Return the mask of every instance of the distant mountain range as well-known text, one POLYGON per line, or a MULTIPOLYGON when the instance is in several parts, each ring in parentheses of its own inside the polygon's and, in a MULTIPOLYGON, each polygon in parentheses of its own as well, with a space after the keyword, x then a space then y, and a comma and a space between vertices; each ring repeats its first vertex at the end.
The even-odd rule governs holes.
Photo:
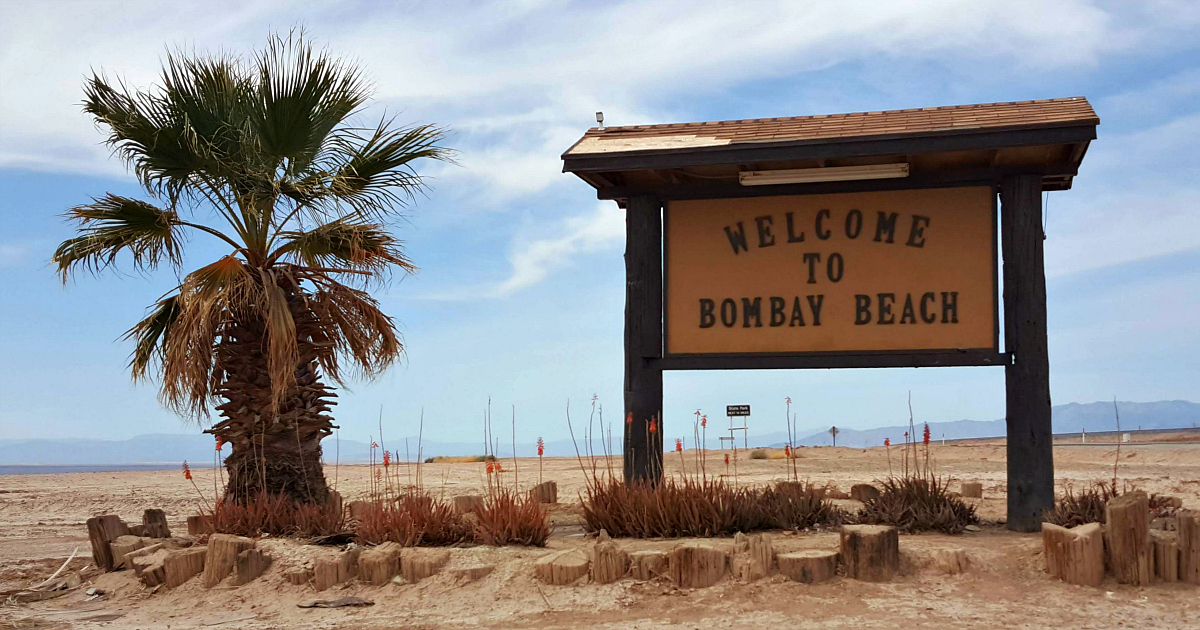
MULTIPOLYGON (((118 465, 152 463, 177 464, 185 460, 196 465, 212 464, 214 443, 211 435, 157 434, 138 436, 127 440, 55 439, 0 440, 0 465, 118 465)), ((1184 401, 1160 401, 1144 403, 1118 402, 1122 429, 1164 429, 1200 426, 1200 404, 1184 401)), ((1052 407, 1052 421, 1054 433, 1067 433, 1113 431, 1116 427, 1112 401, 1085 404, 1073 403, 1052 407)), ((933 439, 954 439, 1005 436, 1005 420, 989 421, 965 420, 929 423, 933 439)), ((863 430, 839 427, 838 445, 859 447, 878 446, 887 438, 900 443, 908 426, 897 425, 863 430)), ((364 462, 370 458, 369 444, 359 441, 327 438, 323 443, 325 462, 364 462)), ((422 456, 480 455, 482 448, 479 443, 425 441, 422 445, 422 456)), ((750 446, 782 446, 787 440, 787 432, 772 432, 749 436, 750 446)), ((575 448, 571 440, 546 442, 546 456, 575 456, 575 448)), ((827 430, 799 439, 796 444, 808 446, 830 445, 831 441, 827 430)), ((387 441, 384 446, 396 453, 397 460, 405 457, 405 439, 387 441)), ((535 446, 518 444, 518 454, 523 457, 535 455, 535 446)), ((417 440, 411 436, 408 440, 408 459, 416 460, 417 440)), ((511 456, 511 443, 499 445, 498 454, 511 456)), ((604 447, 597 437, 592 450, 599 456, 604 447)), ((708 443, 709 448, 718 447, 715 431, 708 443)), ((620 436, 614 436, 614 451, 620 452, 620 436)), ((586 456, 586 444, 580 441, 579 446, 586 456)))

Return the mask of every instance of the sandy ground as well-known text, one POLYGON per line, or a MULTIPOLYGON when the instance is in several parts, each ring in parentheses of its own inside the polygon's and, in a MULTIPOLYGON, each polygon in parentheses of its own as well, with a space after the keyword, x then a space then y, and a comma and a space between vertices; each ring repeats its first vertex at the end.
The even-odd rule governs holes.
MULTIPOLYGON (((1002 442, 933 445, 932 456, 940 474, 983 481, 985 498, 976 502, 985 524, 982 531, 961 536, 929 535, 902 536, 903 576, 884 585, 839 578, 821 585, 796 584, 778 576, 745 585, 729 579, 709 589, 679 590, 666 583, 623 581, 611 585, 541 586, 534 580, 532 563, 548 551, 539 548, 452 548, 452 563, 493 563, 497 570, 483 580, 460 585, 444 573, 414 585, 363 586, 356 583, 321 593, 285 583, 283 571, 334 551, 289 540, 265 540, 260 543, 275 560, 266 575, 246 586, 205 589, 194 580, 177 589, 150 593, 126 571, 93 576, 90 583, 66 596, 40 603, 0 606, 0 627, 33 628, 470 628, 759 628, 769 627, 828 628, 1034 628, 1200 628, 1200 589, 1171 583, 1136 589, 1107 580, 1099 589, 1071 586, 1049 579, 1043 571, 1040 537, 1003 530, 1005 458, 1002 442), (944 575, 930 559, 935 549, 965 548, 973 566, 965 575, 944 575), (355 595, 376 601, 374 606, 360 609, 310 610, 295 607, 300 600, 355 595), (87 599, 89 586, 107 590, 103 597, 87 599)), ((195 470, 195 479, 204 500, 177 470, 0 476, 0 591, 22 587, 46 578, 78 547, 81 556, 68 569, 77 572, 91 563, 84 522, 92 515, 115 513, 135 523, 145 507, 165 508, 174 531, 185 531, 184 519, 213 494, 212 471, 195 470)), ((1119 478, 1146 491, 1182 497, 1185 507, 1200 508, 1200 444, 1164 443, 1122 445, 1119 478)), ((800 477, 841 487, 880 478, 888 473, 888 453, 883 449, 803 448, 798 463, 800 477)), ((575 458, 545 459, 542 477, 559 482, 561 504, 550 513, 556 528, 548 547, 553 550, 587 545, 576 506, 584 478, 575 458)), ((1112 477, 1114 446, 1055 446, 1057 489, 1112 477)), ((482 463, 423 465, 424 486, 447 496, 480 492, 484 477, 482 463)), ((742 450, 735 482, 761 483, 786 477, 786 460, 748 460, 742 450)), ((835 532, 775 533, 776 549, 837 548, 835 532)), ((366 492, 371 473, 363 466, 338 466, 337 488, 350 500, 366 492)), ((505 463, 505 479, 526 488, 538 481, 538 461, 521 459, 514 476, 511 461, 505 463)), ((694 472, 695 459, 670 453, 666 460, 669 473, 694 472)), ((678 540, 620 541, 627 549, 671 548, 678 540)), ((708 474, 726 473, 719 453, 707 456, 708 474)), ((900 449, 891 447, 891 466, 900 467, 900 449)))

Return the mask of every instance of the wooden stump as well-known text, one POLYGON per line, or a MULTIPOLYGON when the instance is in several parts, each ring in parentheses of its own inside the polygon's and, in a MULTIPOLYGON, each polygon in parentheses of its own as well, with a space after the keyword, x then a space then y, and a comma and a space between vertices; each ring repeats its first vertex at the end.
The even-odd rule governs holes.
POLYGON ((130 560, 133 570, 138 577, 146 586, 151 587, 165 583, 166 578, 165 567, 165 561, 171 552, 164 548, 160 548, 154 552, 134 557, 130 560))
POLYGON ((146 539, 137 536, 129 535, 122 535, 109 543, 114 569, 129 568, 125 558, 127 554, 142 548, 146 546, 146 539))
POLYGON ((365 550, 358 556, 358 576, 361 581, 377 586, 387 584, 400 570, 401 545, 389 541, 370 549, 365 550))
POLYGON ((233 571, 240 553, 255 546, 255 542, 249 538, 225 534, 213 534, 209 539, 204 571, 204 585, 209 588, 214 587, 233 571))
POLYGON ((839 551, 813 550, 806 550, 797 552, 778 554, 777 560, 780 573, 795 581, 805 583, 815 583, 829 580, 835 576, 839 555, 839 551))
POLYGON ((742 581, 747 582, 767 577, 773 569, 775 556, 770 537, 763 534, 754 534, 746 537, 743 551, 736 556, 733 563, 736 576, 742 581))
POLYGON ((160 509, 146 509, 143 514, 143 519, 144 535, 151 538, 171 538, 166 516, 164 511, 160 509))
POLYGON ((208 534, 212 532, 211 518, 207 515, 195 515, 187 517, 187 522, 188 534, 194 536, 208 534))
POLYGON ((870 500, 878 499, 880 495, 880 490, 875 486, 871 484, 855 484, 851 486, 850 494, 850 498, 862 502, 866 502, 870 500))
POLYGON ((630 554, 630 575, 637 580, 650 580, 668 574, 668 555, 665 551, 647 550, 645 551, 635 551, 630 554))
POLYGON ((557 503, 558 488, 556 481, 547 481, 534 486, 529 493, 531 497, 540 503, 553 504, 557 503))
POLYGON ((240 585, 248 583, 261 575, 266 569, 269 563, 269 558, 257 546, 241 551, 238 555, 235 564, 233 585, 240 585))
POLYGON ((963 498, 982 498, 982 494, 983 486, 981 482, 975 481, 968 482, 964 481, 961 485, 960 491, 963 498))
POLYGON ((605 584, 614 582, 625 576, 628 572, 631 563, 629 555, 614 542, 610 540, 603 540, 594 545, 591 552, 590 569, 591 580, 596 583, 605 584))
POLYGON ((86 523, 89 538, 93 553, 93 559, 97 567, 107 571, 112 571, 115 566, 110 544, 114 540, 130 533, 126 524, 117 515, 105 515, 97 517, 89 518, 86 523))
POLYGON ((1141 491, 1132 491, 1117 496, 1109 501, 1105 508, 1106 518, 1106 539, 1111 569, 1119 582, 1134 585, 1145 585, 1151 582, 1151 552, 1149 532, 1150 515, 1147 495, 1141 491))
POLYGON ((400 573, 407 582, 414 583, 435 574, 450 561, 449 551, 442 549, 405 548, 400 553, 400 573))
POLYGON ((483 507, 483 500, 482 496, 476 495, 462 495, 453 498, 453 506, 456 513, 461 514, 467 514, 476 512, 483 507))
POLYGON ((285 571, 284 576, 292 585, 306 585, 312 578, 312 572, 310 569, 302 568, 295 568, 285 571))
POLYGON ((461 581, 475 581, 483 578, 491 574, 494 570, 494 565, 475 564, 477 565, 472 565, 448 568, 447 572, 454 578, 461 581))
POLYGON ((1200 519, 1195 511, 1183 510, 1176 513, 1176 523, 1177 543, 1179 551, 1179 581, 1194 584, 1200 584, 1200 519))
POLYGON ((1097 523, 1090 523, 1069 529, 1049 523, 1042 523, 1043 549, 1047 571, 1051 577, 1055 577, 1071 584, 1095 586, 1100 585, 1104 572, 1104 545, 1101 525, 1097 523))
POLYGON ((941 549, 933 551, 933 559, 935 564, 940 570, 949 575, 954 575, 963 573, 967 571, 969 566, 969 559, 964 549, 958 548, 952 548, 948 549, 941 549))
POLYGON ((138 525, 129 525, 130 535, 141 537, 145 536, 145 525, 138 525))
POLYGON ((313 575, 314 590, 323 591, 334 585, 348 581, 354 576, 360 551, 357 547, 341 552, 336 558, 317 560, 314 565, 313 575))
POLYGON ((557 585, 570 585, 588 574, 590 559, 577 549, 564 552, 549 554, 539 559, 535 564, 535 571, 539 580, 548 584, 557 585))
POLYGON ((692 588, 704 588, 716 583, 725 575, 728 561, 726 552, 710 545, 695 543, 686 543, 675 547, 668 553, 668 573, 672 581, 679 587, 692 588))
POLYGON ((335 490, 330 489, 328 497, 329 504, 333 509, 334 513, 340 515, 344 514, 344 504, 342 495, 335 490))
POLYGON ((134 558, 152 554, 167 547, 165 543, 155 543, 127 553, 124 558, 126 564, 126 568, 132 570, 136 577, 140 577, 140 571, 145 566, 133 562, 134 558))
POLYGON ((374 508, 374 503, 367 501, 358 500, 356 501, 352 501, 347 504, 346 503, 349 513, 350 520, 361 521, 368 512, 374 508))
POLYGON ((1165 582, 1177 582, 1180 576, 1179 565, 1180 554, 1176 536, 1176 532, 1156 531, 1150 531, 1153 565, 1153 576, 1165 582))
POLYGON ((899 569, 899 557, 898 534, 894 526, 868 525, 846 525, 841 528, 840 541, 841 562, 846 567, 846 576, 863 581, 880 582, 891 580, 899 569))
POLYGON ((207 547, 193 547, 186 549, 170 552, 163 562, 165 573, 165 584, 170 588, 176 588, 195 576, 203 572, 207 551, 207 547))

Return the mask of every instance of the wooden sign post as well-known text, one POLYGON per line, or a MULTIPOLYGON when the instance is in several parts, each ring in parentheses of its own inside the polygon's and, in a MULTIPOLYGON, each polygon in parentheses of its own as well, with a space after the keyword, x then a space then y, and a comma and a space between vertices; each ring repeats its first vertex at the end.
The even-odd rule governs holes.
POLYGON ((1071 98, 837 115, 591 129, 563 155, 565 168, 596 188, 600 199, 613 199, 626 208, 625 406, 624 471, 628 483, 655 482, 662 476, 663 370, 876 367, 1005 366, 1008 436, 1008 528, 1021 531, 1039 530, 1042 511, 1053 504, 1053 477, 1041 192, 1069 189, 1099 121, 1086 99, 1071 98))

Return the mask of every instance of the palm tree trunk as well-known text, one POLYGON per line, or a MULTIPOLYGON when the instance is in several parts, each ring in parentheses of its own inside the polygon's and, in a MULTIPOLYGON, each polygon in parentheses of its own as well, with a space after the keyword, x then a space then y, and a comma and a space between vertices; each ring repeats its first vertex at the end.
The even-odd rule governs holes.
POLYGON ((243 502, 264 491, 273 495, 284 494, 304 503, 322 503, 328 500, 328 490, 322 469, 320 440, 331 433, 334 426, 328 412, 335 403, 329 399, 336 396, 320 379, 316 362, 312 358, 310 336, 304 321, 297 321, 297 333, 301 343, 301 360, 295 374, 297 378, 276 410, 272 409, 271 386, 264 349, 267 341, 261 321, 232 324, 217 348, 218 373, 224 377, 213 391, 225 401, 217 407, 223 419, 207 431, 219 437, 233 448, 225 461, 229 480, 225 495, 228 500, 243 502))

